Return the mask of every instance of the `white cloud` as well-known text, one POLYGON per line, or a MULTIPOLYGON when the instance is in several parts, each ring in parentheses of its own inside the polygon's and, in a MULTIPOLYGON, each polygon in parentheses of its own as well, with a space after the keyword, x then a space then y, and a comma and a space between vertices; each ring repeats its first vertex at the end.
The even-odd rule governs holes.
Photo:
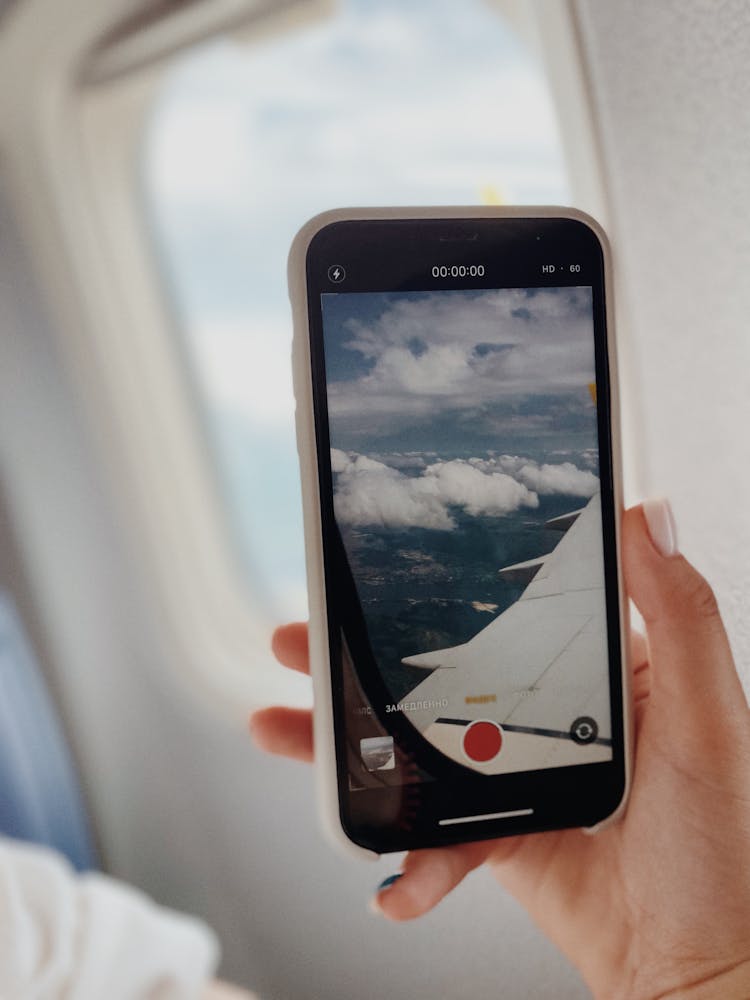
POLYGON ((340 473, 345 472, 352 462, 351 458, 344 452, 338 449, 331 448, 330 452, 331 460, 331 468, 333 473, 340 473))
POLYGON ((527 463, 518 471, 517 478, 528 487, 543 495, 559 494, 592 497, 599 488, 599 480, 591 471, 579 469, 569 461, 558 465, 544 464, 540 466, 535 463, 527 463))
POLYGON ((523 506, 534 508, 538 506, 538 498, 526 485, 504 473, 496 471, 483 471, 462 460, 455 460, 445 463, 440 462, 427 467, 423 475, 424 481, 430 485, 434 483, 437 493, 446 504, 463 507, 471 515, 503 515, 516 510, 523 506))
POLYGON ((499 516, 511 513, 523 507, 536 508, 539 504, 538 495, 593 496, 599 487, 599 480, 588 470, 580 469, 572 463, 541 464, 524 457, 507 455, 433 462, 420 469, 418 475, 406 475, 393 466, 360 454, 331 449, 331 464, 335 479, 334 503, 337 516, 342 523, 353 525, 375 525, 385 527, 419 527, 450 531, 457 526, 450 508, 461 508, 471 516, 499 516))
POLYGON ((460 506, 471 515, 499 516, 525 507, 534 508, 538 506, 538 496, 522 483, 498 470, 484 471, 464 460, 432 463, 417 476, 407 476, 396 469, 362 455, 331 449, 332 468, 336 477, 334 503, 337 516, 342 523, 357 525, 374 525, 392 527, 418 527, 449 531, 457 525, 449 509, 460 506))
POLYGON ((372 457, 393 468, 401 470, 410 469, 416 471, 424 468, 428 463, 427 458, 436 458, 436 455, 427 456, 423 453, 411 452, 389 452, 386 454, 374 454, 372 457))
POLYGON ((332 463, 337 474, 334 502, 337 518, 343 523, 358 525, 373 525, 393 527, 419 527, 450 531, 456 523, 447 510, 447 505, 423 479, 406 477, 396 470, 361 455, 347 456, 334 450, 332 454, 332 463))
POLYGON ((479 406, 523 395, 579 392, 580 405, 593 407, 586 387, 594 378, 594 358, 590 310, 590 290, 583 288, 539 291, 530 298, 524 289, 508 289, 468 295, 460 292, 439 292, 425 297, 392 299, 375 321, 365 322, 353 317, 345 325, 351 335, 343 345, 355 365, 363 359, 370 363, 369 371, 358 378, 328 384, 330 411, 337 416, 366 413, 380 415, 387 421, 399 414, 430 414, 437 411, 479 406))
POLYGON ((555 464, 548 463, 540 464, 530 459, 518 456, 503 455, 486 459, 473 458, 468 461, 472 466, 485 473, 501 470, 529 489, 540 495, 565 495, 585 497, 592 497, 599 490, 599 479, 588 469, 581 469, 571 462, 566 462, 555 464))

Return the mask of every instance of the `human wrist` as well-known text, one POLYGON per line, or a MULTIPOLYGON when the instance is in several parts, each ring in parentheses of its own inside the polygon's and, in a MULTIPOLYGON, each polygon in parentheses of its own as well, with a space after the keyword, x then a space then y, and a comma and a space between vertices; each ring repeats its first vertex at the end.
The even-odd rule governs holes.
POLYGON ((638 970, 629 975, 624 969, 613 979, 611 974, 606 977, 606 982, 587 980, 595 1000, 750 1000, 750 958, 700 971, 694 968, 689 971, 684 968, 672 971, 649 969, 647 965, 639 964, 638 970))
POLYGON ((746 1000, 750 995, 750 958, 738 962, 715 973, 674 988, 665 993, 658 993, 653 1000, 746 1000))

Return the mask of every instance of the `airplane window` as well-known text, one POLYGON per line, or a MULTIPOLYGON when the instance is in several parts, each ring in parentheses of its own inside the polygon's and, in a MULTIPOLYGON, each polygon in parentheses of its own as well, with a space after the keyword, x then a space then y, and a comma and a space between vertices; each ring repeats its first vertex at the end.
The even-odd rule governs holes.
POLYGON ((302 223, 321 210, 342 205, 517 203, 570 203, 554 113, 540 68, 502 17, 484 0, 378 0, 344 0, 320 21, 293 23, 250 42, 222 40, 189 53, 169 70, 149 119, 144 147, 143 178, 154 238, 204 423, 236 549, 254 594, 276 620, 306 615, 303 546, 290 365, 291 325, 286 288, 286 256, 293 236, 302 223))

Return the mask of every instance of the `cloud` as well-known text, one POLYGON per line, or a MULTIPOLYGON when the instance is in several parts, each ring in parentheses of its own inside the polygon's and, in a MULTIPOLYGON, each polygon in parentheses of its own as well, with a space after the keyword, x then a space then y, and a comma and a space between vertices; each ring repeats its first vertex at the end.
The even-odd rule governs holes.
POLYGON ((569 461, 558 465, 544 464, 540 466, 535 463, 525 464, 518 472, 518 478, 524 485, 542 495, 559 494, 590 497, 594 495, 599 488, 599 480, 591 471, 579 469, 569 461))
POLYGON ((390 467, 361 455, 351 456, 332 448, 332 467, 336 477, 334 504, 337 518, 343 523, 354 525, 375 525, 383 527, 418 527, 449 531, 455 527, 455 522, 449 513, 446 504, 422 478, 411 478, 390 467))
POLYGON ((428 463, 427 458, 436 459, 436 455, 427 456, 423 453, 415 452, 389 452, 385 454, 372 453, 371 457, 395 469, 404 470, 408 469, 416 471, 425 468, 428 463))
POLYGON ((475 468, 487 474, 499 470, 509 475, 530 490, 540 495, 566 495, 584 497, 592 497, 599 490, 599 478, 588 469, 581 469, 569 461, 556 464, 545 463, 541 465, 533 460, 518 456, 503 455, 486 459, 470 458, 469 463, 475 468))
POLYGON ((497 469, 483 470, 465 460, 458 459, 447 462, 435 462, 423 469, 419 476, 407 476, 398 470, 366 456, 332 449, 331 462, 335 478, 334 502, 337 518, 343 523, 354 525, 376 525, 386 527, 418 527, 450 531, 457 526, 450 508, 462 508, 470 515, 498 516, 510 513, 522 507, 534 508, 538 506, 538 496, 520 481, 497 469))
POLYGON ((525 484, 500 471, 482 471, 463 459, 448 462, 439 462, 427 467, 421 480, 436 492, 447 505, 462 506, 469 515, 501 515, 513 512, 523 506, 534 508, 538 506, 538 498, 525 484))
POLYGON ((334 417, 370 414, 390 423, 403 414, 431 416, 441 412, 489 406, 533 395, 568 396, 575 407, 591 406, 587 386, 594 378, 594 360, 591 324, 591 294, 588 288, 542 289, 531 294, 523 288, 470 292, 401 293, 384 298, 359 294, 335 296, 333 302, 324 301, 324 310, 336 310, 327 318, 329 350, 335 352, 337 373, 349 367, 352 376, 329 380, 329 407, 334 417), (342 323, 342 306, 352 311, 342 323))

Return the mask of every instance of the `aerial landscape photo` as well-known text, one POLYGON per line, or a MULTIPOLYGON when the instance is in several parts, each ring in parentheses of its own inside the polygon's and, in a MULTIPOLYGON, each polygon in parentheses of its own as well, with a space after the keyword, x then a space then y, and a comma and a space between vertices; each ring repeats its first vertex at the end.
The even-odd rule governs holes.
POLYGON ((322 298, 335 514, 356 583, 376 661, 394 702, 402 699, 425 680, 425 669, 402 663, 403 658, 466 643, 519 598, 529 580, 499 574, 501 569, 553 551, 561 535, 546 525, 550 520, 585 507, 599 490, 591 289, 584 287, 493 290, 327 294, 322 298))

